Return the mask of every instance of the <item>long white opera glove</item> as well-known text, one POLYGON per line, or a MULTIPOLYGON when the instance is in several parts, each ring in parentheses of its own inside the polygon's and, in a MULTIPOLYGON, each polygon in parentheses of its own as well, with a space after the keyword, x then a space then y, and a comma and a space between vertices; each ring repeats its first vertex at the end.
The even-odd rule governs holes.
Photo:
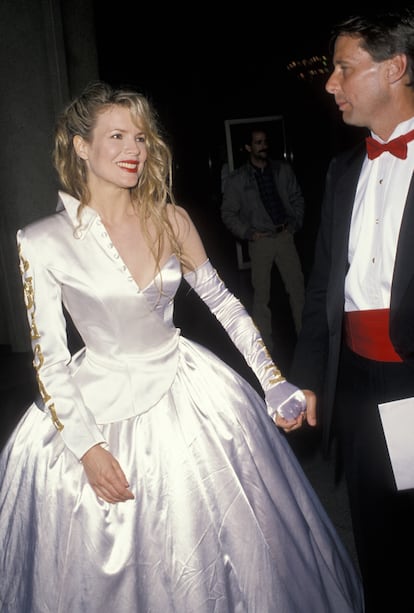
POLYGON ((295 418, 302 412, 306 411, 306 399, 304 393, 298 388, 286 380, 272 360, 258 330, 249 314, 239 300, 228 290, 208 259, 202 266, 184 275, 185 279, 205 303, 221 324, 256 376, 264 391, 268 414, 273 420, 277 413, 287 419, 295 418))

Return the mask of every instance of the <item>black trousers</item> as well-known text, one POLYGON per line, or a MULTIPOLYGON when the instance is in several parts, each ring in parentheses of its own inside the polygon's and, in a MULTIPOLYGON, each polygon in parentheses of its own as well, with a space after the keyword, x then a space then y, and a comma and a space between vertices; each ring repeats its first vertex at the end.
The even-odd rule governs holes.
POLYGON ((404 363, 388 363, 366 360, 344 347, 341 357, 335 411, 335 430, 344 468, 348 491, 355 542, 365 590, 367 613, 379 613, 383 611, 394 611, 400 613, 412 613, 414 609, 414 561, 414 490, 397 491, 378 409, 380 403, 414 396, 414 368, 404 363))

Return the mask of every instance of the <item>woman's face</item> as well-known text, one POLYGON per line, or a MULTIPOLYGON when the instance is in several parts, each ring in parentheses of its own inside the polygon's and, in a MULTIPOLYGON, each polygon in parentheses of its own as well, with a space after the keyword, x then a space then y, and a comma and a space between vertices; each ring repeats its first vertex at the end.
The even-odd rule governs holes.
POLYGON ((112 184, 118 187, 131 188, 135 186, 142 173, 147 156, 145 135, 141 127, 133 122, 129 109, 121 106, 114 106, 99 115, 93 132, 91 141, 87 142, 79 136, 74 136, 74 145, 77 153, 86 163, 88 171, 89 184, 106 183, 112 184))

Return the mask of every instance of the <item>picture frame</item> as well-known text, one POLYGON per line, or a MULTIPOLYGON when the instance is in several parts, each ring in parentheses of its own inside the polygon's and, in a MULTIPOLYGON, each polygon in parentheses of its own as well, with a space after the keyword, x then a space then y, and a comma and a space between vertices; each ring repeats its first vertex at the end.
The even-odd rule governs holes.
MULTIPOLYGON (((227 160, 225 169, 225 173, 230 173, 246 161, 246 152, 244 148, 244 138, 247 125, 263 125, 266 129, 269 139, 269 157, 275 159, 288 159, 287 144, 284 119, 283 115, 270 115, 268 116, 263 116, 243 118, 227 119, 224 122, 227 160)), ((236 240, 236 245, 237 265, 239 270, 250 269, 250 261, 246 241, 236 240)), ((225 178, 222 171, 222 185, 224 184, 225 178)))

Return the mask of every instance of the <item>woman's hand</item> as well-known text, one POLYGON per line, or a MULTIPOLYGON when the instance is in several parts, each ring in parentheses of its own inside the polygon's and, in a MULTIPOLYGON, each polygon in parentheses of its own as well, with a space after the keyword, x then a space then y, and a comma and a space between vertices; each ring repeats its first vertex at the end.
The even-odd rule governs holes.
POLYGON ((310 390, 302 390, 306 398, 306 411, 299 414, 297 418, 288 420, 276 413, 274 420, 275 424, 287 433, 288 433, 301 427, 306 422, 311 426, 316 426, 317 422, 316 411, 316 406, 317 402, 315 393, 310 390))
POLYGON ((89 449, 84 455, 81 460, 90 484, 97 496, 107 502, 112 503, 123 502, 135 498, 129 489, 129 485, 123 472, 117 460, 113 457, 111 453, 98 444, 89 449))

